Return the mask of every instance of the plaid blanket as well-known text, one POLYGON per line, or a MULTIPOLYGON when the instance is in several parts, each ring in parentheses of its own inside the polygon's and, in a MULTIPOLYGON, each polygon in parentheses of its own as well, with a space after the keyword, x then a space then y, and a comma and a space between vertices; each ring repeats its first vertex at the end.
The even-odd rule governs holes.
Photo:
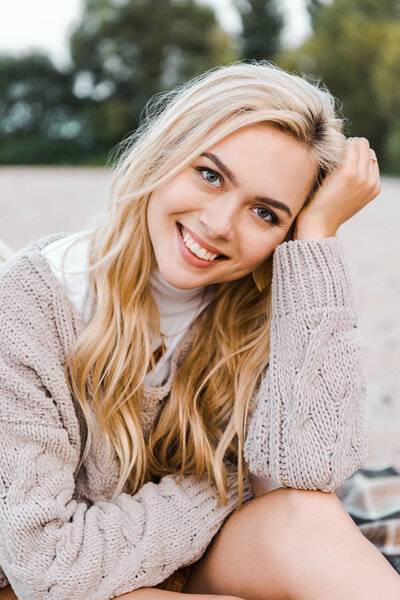
POLYGON ((357 471, 340 486, 335 492, 350 515, 365 537, 371 541, 400 575, 400 471, 393 467, 392 463, 385 463, 377 466, 366 465, 357 471))

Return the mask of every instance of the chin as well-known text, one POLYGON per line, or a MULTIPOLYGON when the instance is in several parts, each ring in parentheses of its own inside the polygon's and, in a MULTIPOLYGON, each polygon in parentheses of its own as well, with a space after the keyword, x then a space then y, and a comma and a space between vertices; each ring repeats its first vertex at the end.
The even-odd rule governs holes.
POLYGON ((187 289, 191 289, 202 285, 195 281, 195 277, 191 278, 186 272, 181 274, 176 272, 178 268, 174 273, 170 264, 167 269, 159 268, 161 275, 167 283, 176 288, 184 290, 187 289))

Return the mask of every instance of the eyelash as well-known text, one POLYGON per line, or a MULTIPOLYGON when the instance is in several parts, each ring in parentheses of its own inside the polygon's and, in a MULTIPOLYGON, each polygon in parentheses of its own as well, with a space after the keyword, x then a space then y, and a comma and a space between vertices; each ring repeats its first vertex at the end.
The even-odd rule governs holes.
MULTIPOLYGON (((207 181, 203 175, 203 173, 207 171, 212 173, 218 176, 221 182, 224 182, 222 175, 218 172, 213 169, 203 166, 199 166, 194 169, 201 174, 203 181, 210 184, 213 187, 215 187, 211 182, 207 181)), ((261 217, 260 217, 264 222, 269 223, 275 225, 279 225, 279 220, 275 213, 266 208, 267 207, 261 206, 263 207, 257 207, 255 208, 266 210, 273 220, 269 221, 261 217)))

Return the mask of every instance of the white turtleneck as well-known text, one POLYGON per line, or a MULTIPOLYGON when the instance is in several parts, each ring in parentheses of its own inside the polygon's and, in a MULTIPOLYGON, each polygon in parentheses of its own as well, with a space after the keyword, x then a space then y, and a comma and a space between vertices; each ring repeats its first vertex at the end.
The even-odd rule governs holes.
MULTIPOLYGON (((185 290, 174 287, 165 280, 157 268, 150 277, 150 286, 160 314, 161 330, 166 348, 166 352, 163 358, 156 363, 155 369, 146 375, 145 381, 146 385, 161 385, 168 377, 171 358, 177 345, 184 336, 190 325, 197 316, 213 298, 215 293, 215 286, 203 286, 185 290)), ((91 317, 91 304, 89 300, 89 278, 88 273, 78 273, 88 267, 88 249, 90 229, 76 234, 69 235, 44 247, 42 253, 47 259, 54 274, 64 289, 67 295, 75 305, 87 324, 91 317), (69 244, 78 239, 72 246, 69 244)), ((161 342, 160 338, 154 346, 153 350, 157 349, 161 342)))

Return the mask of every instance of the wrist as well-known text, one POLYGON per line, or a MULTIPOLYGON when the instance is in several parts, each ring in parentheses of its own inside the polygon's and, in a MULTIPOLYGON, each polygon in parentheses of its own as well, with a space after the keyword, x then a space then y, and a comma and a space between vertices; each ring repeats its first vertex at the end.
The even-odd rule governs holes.
POLYGON ((334 227, 329 227, 325 225, 321 224, 301 223, 296 223, 293 234, 293 239, 304 240, 309 240, 333 237, 336 235, 337 229, 334 227))

